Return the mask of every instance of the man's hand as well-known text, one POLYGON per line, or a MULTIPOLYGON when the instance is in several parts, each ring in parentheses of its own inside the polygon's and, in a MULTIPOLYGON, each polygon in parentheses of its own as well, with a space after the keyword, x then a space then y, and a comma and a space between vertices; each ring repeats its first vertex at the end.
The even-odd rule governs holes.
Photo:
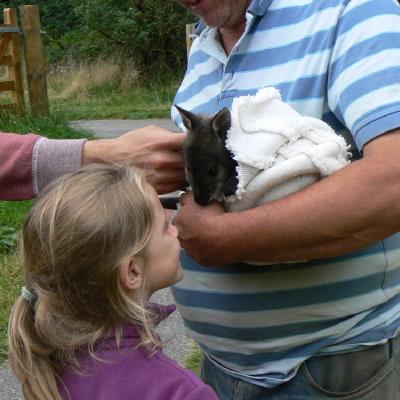
POLYGON ((207 206, 200 206, 194 202, 193 193, 187 193, 180 197, 181 207, 173 222, 179 231, 178 238, 182 246, 195 260, 204 265, 211 265, 215 266, 227 264, 230 260, 228 260, 228 255, 220 250, 224 248, 223 235, 218 235, 220 218, 225 214, 224 210, 219 203, 214 202, 207 206))
POLYGON ((144 169, 148 180, 159 194, 172 192, 182 187, 185 178, 183 153, 182 148, 186 135, 181 133, 174 133, 156 126, 147 126, 147 127, 128 132, 115 139, 110 139, 87 141, 84 146, 82 160, 83 165, 94 162, 120 162, 134 165, 144 169))

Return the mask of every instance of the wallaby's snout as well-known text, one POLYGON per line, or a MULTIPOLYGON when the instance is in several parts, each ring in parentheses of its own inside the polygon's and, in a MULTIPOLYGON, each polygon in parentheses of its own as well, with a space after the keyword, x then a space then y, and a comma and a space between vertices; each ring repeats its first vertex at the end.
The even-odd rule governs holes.
POLYGON ((210 197, 198 196, 194 196, 194 199, 196 203, 203 206, 208 205, 211 201, 210 197))

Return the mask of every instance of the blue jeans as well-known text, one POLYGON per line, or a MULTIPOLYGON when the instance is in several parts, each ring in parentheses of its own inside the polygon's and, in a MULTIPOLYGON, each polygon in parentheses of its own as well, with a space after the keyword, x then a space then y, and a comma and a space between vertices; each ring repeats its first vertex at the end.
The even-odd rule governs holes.
POLYGON ((230 376, 214 365, 207 357, 203 357, 201 376, 204 382, 213 387, 221 400, 324 400, 328 399, 389 400, 400 400, 400 339, 396 338, 383 345, 374 346, 361 351, 337 355, 314 357, 302 364, 297 374, 292 380, 273 389, 269 389, 249 383, 240 379, 230 376))

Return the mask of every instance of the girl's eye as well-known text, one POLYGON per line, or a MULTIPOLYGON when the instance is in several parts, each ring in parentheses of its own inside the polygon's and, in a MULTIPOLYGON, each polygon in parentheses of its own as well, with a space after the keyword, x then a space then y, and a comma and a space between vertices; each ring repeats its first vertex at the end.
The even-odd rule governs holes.
POLYGON ((214 177, 215 176, 217 175, 217 168, 212 168, 208 170, 208 174, 214 177))

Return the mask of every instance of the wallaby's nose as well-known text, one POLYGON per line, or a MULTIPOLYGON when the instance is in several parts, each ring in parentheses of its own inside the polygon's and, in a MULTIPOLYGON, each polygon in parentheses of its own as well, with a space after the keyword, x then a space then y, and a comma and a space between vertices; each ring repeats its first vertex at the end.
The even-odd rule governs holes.
POLYGON ((204 206, 209 204, 209 198, 207 197, 199 196, 195 196, 195 198, 194 198, 196 203, 200 205, 204 206))

